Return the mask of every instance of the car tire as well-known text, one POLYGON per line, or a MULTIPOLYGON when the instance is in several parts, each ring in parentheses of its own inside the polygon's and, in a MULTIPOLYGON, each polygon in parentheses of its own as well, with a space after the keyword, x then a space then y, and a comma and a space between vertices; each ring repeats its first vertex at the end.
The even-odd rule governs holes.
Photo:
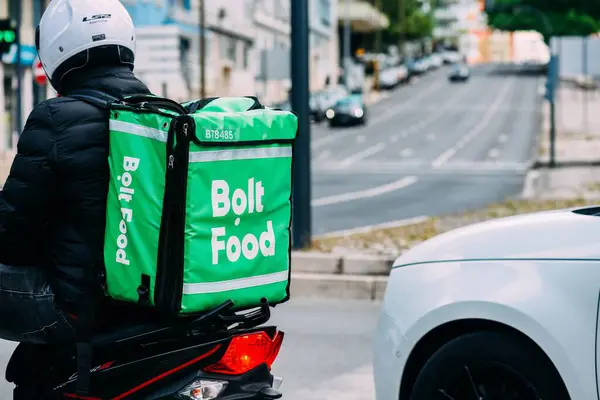
MULTIPOLYGON (((527 398, 533 400, 565 400, 570 399, 561 379, 554 367, 542 352, 527 340, 515 334, 490 332, 476 332, 461 336, 446 343, 428 360, 418 376, 412 391, 411 400, 428 400, 440 398, 444 398, 444 393, 439 390, 446 390, 447 398, 454 398, 452 393, 448 393, 452 385, 456 386, 460 379, 470 379, 466 385, 470 387, 480 384, 482 376, 475 366, 470 372, 464 367, 478 365, 502 365, 506 367, 506 371, 516 372, 534 387, 538 394, 527 398)), ((474 399, 477 394, 482 398, 488 398, 480 393, 469 393, 474 399)), ((488 373, 497 380, 499 375, 488 373)), ((500 394, 498 398, 505 398, 500 394)))

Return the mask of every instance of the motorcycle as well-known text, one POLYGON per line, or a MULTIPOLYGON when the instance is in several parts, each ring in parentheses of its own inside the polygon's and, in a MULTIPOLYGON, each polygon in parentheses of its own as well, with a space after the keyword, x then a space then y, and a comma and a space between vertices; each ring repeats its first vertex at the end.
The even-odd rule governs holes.
POLYGON ((75 345, 47 346, 21 343, 14 352, 6 369, 6 379, 15 384, 14 400, 50 399, 111 400, 133 399, 156 400, 268 400, 282 398, 279 388, 283 378, 271 375, 271 366, 277 357, 285 334, 274 326, 260 326, 270 319, 270 305, 264 300, 259 308, 242 312, 232 312, 233 303, 229 301, 206 314, 172 323, 155 322, 125 327, 116 326, 107 331, 96 334, 92 339, 93 352, 89 391, 82 393, 77 392, 77 351, 75 345))

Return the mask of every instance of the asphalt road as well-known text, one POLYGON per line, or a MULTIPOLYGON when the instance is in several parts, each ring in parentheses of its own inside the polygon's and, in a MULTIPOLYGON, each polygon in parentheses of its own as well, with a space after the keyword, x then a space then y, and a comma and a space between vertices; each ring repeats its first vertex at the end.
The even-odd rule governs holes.
MULTIPOLYGON (((286 334, 282 348, 273 367, 273 373, 285 378, 281 389, 284 394, 283 400, 305 400, 315 398, 322 400, 372 400, 374 391, 371 366, 372 356, 372 339, 380 305, 376 302, 294 299, 287 303, 275 308, 269 324, 277 325, 286 334)), ((4 369, 15 346, 12 342, 0 341, 0 400, 12 400, 12 385, 4 381, 4 369)))
POLYGON ((526 172, 534 154, 535 137, 539 129, 539 78, 513 67, 508 74, 505 67, 488 65, 474 68, 469 82, 452 84, 447 79, 447 68, 431 72, 414 84, 397 88, 389 97, 370 107, 369 123, 363 127, 330 129, 324 124, 312 127, 312 166, 313 182, 312 197, 314 234, 320 234, 426 215, 436 215, 476 208, 517 195, 521 192, 526 172))
POLYGON ((283 400, 305 400, 309 399, 330 400, 372 400, 374 396, 374 386, 372 374, 372 341, 380 306, 377 302, 294 299, 276 309, 270 323, 277 324, 286 334, 282 348, 273 367, 273 373, 284 377, 282 388, 283 400))

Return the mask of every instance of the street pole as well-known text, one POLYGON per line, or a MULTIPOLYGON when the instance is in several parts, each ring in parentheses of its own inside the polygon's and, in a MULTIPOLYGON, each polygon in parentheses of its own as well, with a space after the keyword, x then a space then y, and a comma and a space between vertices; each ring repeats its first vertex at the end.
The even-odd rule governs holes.
POLYGON ((550 138, 549 136, 550 144, 550 154, 549 167, 554 168, 556 164, 556 126, 555 122, 556 118, 556 109, 555 105, 556 101, 556 91, 559 74, 558 67, 559 60, 557 55, 552 51, 548 74, 547 90, 549 91, 547 98, 549 102, 550 112, 550 138))
POLYGON ((587 80, 589 72, 588 69, 588 37, 583 37, 582 62, 584 82, 583 103, 583 116, 584 134, 587 135, 589 134, 588 106, 589 102, 589 91, 587 85, 587 80))
POLYGON ((293 188, 293 236, 292 245, 295 250, 305 248, 311 243, 312 229, 311 202, 310 135, 309 110, 309 13, 308 0, 291 0, 291 76, 292 80, 291 101, 292 108, 298 118, 298 135, 296 140, 293 170, 294 177, 293 188))
MULTIPOLYGON (((16 111, 15 115, 16 119, 16 125, 17 135, 20 135, 22 131, 22 74, 21 53, 22 49, 21 40, 22 7, 22 1, 17 1, 16 18, 17 23, 16 36, 16 42, 17 48, 15 65, 17 81, 17 88, 16 111)), ((13 142, 13 146, 15 145, 13 142)))
POLYGON ((344 74, 344 81, 345 85, 349 90, 349 72, 351 52, 351 25, 349 17, 350 7, 350 0, 345 0, 344 4, 345 6, 346 14, 344 20, 344 40, 343 38, 344 46, 343 62, 344 74))
POLYGON ((551 121, 550 130, 550 158, 549 167, 554 168, 556 164, 556 144, 555 146, 556 138, 556 124, 554 123, 556 114, 555 107, 555 99, 550 100, 550 117, 551 121))
MULTIPOLYGON (((376 33, 376 38, 375 49, 376 53, 381 53, 382 49, 382 31, 381 29, 377 29, 375 35, 376 33)), ((375 8, 379 11, 381 11, 381 0, 375 0, 375 8)))
POLYGON ((205 23, 205 4, 204 0, 199 0, 199 9, 200 31, 200 98, 206 98, 205 81, 205 54, 206 50, 205 23))
POLYGON ((401 24, 401 28, 399 44, 399 51, 402 56, 405 56, 405 35, 407 30, 406 17, 406 0, 399 0, 398 5, 398 17, 401 24))

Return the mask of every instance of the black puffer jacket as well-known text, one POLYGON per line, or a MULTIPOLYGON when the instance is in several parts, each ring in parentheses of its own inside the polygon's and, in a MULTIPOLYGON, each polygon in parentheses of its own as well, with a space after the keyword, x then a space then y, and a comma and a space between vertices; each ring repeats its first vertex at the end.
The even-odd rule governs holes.
POLYGON ((18 144, 18 151, 8 178, 0 195, 0 262, 15 265, 38 265, 47 269, 49 282, 54 291, 57 303, 68 311, 76 312, 76 305, 85 292, 84 269, 91 264, 91 259, 102 260, 104 237, 106 201, 108 186, 108 121, 105 113, 99 108, 68 96, 75 89, 87 88, 99 90, 118 98, 128 95, 149 93, 148 88, 135 77, 127 66, 117 67, 102 67, 77 74, 64 83, 62 97, 50 99, 37 105, 30 115, 18 144))

